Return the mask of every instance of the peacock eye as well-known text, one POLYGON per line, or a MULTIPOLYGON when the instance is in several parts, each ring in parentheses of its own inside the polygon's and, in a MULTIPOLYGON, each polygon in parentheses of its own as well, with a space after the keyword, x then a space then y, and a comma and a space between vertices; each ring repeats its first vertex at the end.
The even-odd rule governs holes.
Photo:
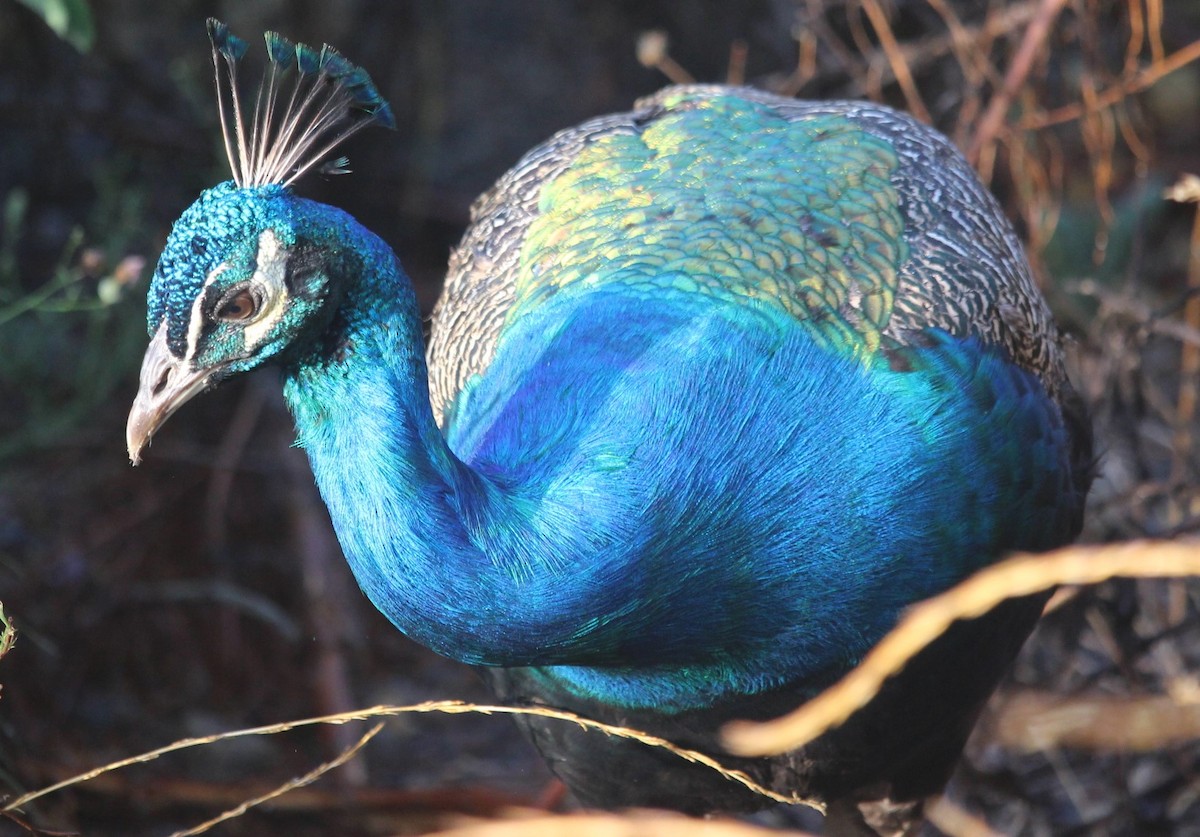
POLYGON ((231 290, 218 304, 215 311, 215 319, 230 322, 239 322, 249 320, 257 314, 260 306, 260 299, 247 288, 231 290))

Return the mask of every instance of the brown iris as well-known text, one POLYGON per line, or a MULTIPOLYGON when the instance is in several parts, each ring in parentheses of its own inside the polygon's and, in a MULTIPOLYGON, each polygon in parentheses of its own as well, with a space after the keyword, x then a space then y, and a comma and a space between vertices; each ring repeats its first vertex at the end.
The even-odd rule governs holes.
POLYGON ((248 320, 258 312, 259 302, 255 295, 246 288, 232 293, 220 302, 216 310, 215 317, 220 320, 234 322, 248 320))

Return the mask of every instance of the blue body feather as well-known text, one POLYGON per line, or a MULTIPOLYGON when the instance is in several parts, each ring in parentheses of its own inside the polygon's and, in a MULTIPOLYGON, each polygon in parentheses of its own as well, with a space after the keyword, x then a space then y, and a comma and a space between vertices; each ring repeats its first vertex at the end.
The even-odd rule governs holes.
POLYGON ((429 412, 417 355, 403 352, 414 311, 377 306, 349 338, 356 348, 344 360, 297 372, 287 386, 289 402, 352 568, 368 597, 402 630, 441 653, 476 664, 550 667, 541 674, 582 695, 622 706, 685 710, 791 683, 820 684, 855 662, 891 626, 902 607, 943 589, 1007 550, 1044 548, 1060 540, 1074 513, 1071 502, 1055 502, 1069 475, 1069 443, 1060 413, 1037 380, 994 348, 932 330, 923 343, 869 363, 822 348, 786 313, 764 303, 737 304, 700 297, 666 287, 624 286, 558 295, 506 333, 486 378, 467 390, 453 413, 446 448, 429 412))

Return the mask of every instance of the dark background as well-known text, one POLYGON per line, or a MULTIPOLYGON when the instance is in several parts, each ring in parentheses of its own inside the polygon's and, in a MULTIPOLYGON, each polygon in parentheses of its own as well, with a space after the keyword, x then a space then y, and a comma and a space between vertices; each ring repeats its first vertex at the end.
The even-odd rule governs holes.
MULTIPOLYGON (((339 553, 269 370, 191 403, 164 428, 136 472, 126 462, 123 428, 145 344, 144 285, 171 223, 202 189, 228 177, 216 121, 205 17, 216 14, 252 43, 251 79, 265 28, 308 43, 327 41, 368 69, 397 114, 398 131, 368 130, 347 144, 353 175, 306 179, 301 192, 347 209, 395 247, 429 308, 473 198, 538 141, 587 117, 623 108, 667 83, 663 73, 637 63, 636 41, 648 29, 669 33, 671 56, 700 81, 723 81, 742 43, 748 82, 813 98, 871 96, 905 108, 875 29, 857 0, 676 1, 294 0, 255 3, 92 0, 90 46, 80 51, 22 3, 0 0, 0 601, 19 629, 18 646, 0 662, 0 795, 14 795, 176 739, 363 706, 438 698, 488 699, 469 670, 437 658, 398 635, 359 595, 339 553), (812 72, 796 77, 798 41, 814 44, 812 72)), ((1160 198, 1183 171, 1200 172, 1200 73, 1193 63, 1091 118, 1001 137, 991 183, 1025 237, 1046 292, 1073 338, 1074 376, 1097 417, 1102 463, 1085 538, 1092 541, 1195 535, 1200 512, 1184 343, 1197 339, 1200 313, 1185 309, 1192 210, 1160 198)), ((222 834, 411 832, 447 822, 453 812, 489 814, 506 804, 548 802, 549 776, 504 718, 420 715, 396 718, 357 760, 314 787, 223 826, 222 834)), ((1182 744, 1143 754, 1056 750, 1023 756, 990 742, 985 723, 951 792, 960 805, 1008 833, 1173 833, 1200 826, 1196 747, 1182 744)), ((202 820, 328 760, 362 730, 326 727, 202 746, 31 803, 21 818, 40 827, 96 834, 161 834, 202 820)), ((1159 693, 1200 671, 1194 583, 1112 583, 1067 599, 1032 640, 1005 694, 1030 689, 1058 695, 1159 693)), ((1017 49, 1028 13, 1039 4, 897 0, 883 7, 932 121, 964 145, 1017 49), (991 41, 954 53, 946 7, 967 30, 1003 20, 991 41), (977 75, 963 67, 982 57, 992 68, 977 75)), ((1057 20, 1006 121, 1081 101, 1085 89, 1107 90, 1160 59, 1153 38, 1133 40, 1141 2, 1077 0, 1057 20)), ((1170 54, 1200 38, 1200 7, 1176 0, 1149 30, 1170 54)))

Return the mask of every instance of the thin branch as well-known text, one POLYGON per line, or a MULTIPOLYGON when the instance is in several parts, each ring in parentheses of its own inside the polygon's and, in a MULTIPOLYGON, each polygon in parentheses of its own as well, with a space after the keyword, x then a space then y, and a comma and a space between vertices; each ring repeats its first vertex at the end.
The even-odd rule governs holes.
POLYGON ((921 97, 903 52, 892 30, 886 14, 877 0, 861 0, 861 5, 871 22, 897 81, 903 91, 908 109, 914 117, 927 124, 932 124, 932 118, 921 97))
POLYGON ((693 76, 668 54, 668 35, 663 30, 651 30, 642 33, 638 38, 636 49, 637 60, 645 67, 658 70, 674 84, 689 84, 695 81, 693 76))
POLYGON ((1200 738, 1200 706, 1193 695, 1154 695, 1131 697, 1104 695, 1067 696, 1048 694, 1030 689, 1006 696, 1001 708, 991 720, 992 735, 988 741, 1004 747, 1027 752, 1040 752, 1067 747, 1076 749, 1150 752, 1200 738))
POLYGON ((808 832, 787 831, 728 820, 700 820, 660 811, 632 811, 618 814, 584 813, 550 816, 527 817, 469 824, 436 833, 436 837, 561 837, 566 834, 575 837, 769 837, 816 837, 808 832))
POLYGON ((843 679, 786 717, 763 723, 735 722, 726 726, 724 740, 731 752, 751 757, 785 752, 801 746, 843 722, 872 699, 885 681, 957 620, 978 617, 1005 600, 1041 592, 1059 585, 1095 584, 1118 576, 1146 578, 1200 575, 1200 544, 1142 542, 1106 546, 1072 547, 1040 555, 1020 555, 980 571, 947 592, 914 606, 894 629, 843 679))
POLYGON ((337 768, 351 759, 374 737, 384 728, 384 722, 379 722, 334 759, 320 765, 302 776, 292 779, 269 792, 246 801, 210 819, 191 828, 174 832, 170 837, 191 837, 208 831, 216 825, 243 815, 251 808, 269 801, 298 788, 306 786, 331 770, 337 768))
POLYGON ((342 724, 365 719, 415 713, 532 715, 576 723, 586 729, 664 749, 687 761, 708 767, 724 777, 777 802, 806 805, 823 812, 825 806, 821 802, 778 793, 755 782, 744 772, 727 768, 706 753, 680 747, 665 739, 634 729, 602 723, 569 712, 541 707, 520 707, 466 703, 461 701, 443 700, 404 706, 382 705, 369 708, 192 738, 183 739, 153 750, 104 765, 38 790, 27 793, 6 804, 0 811, 15 810, 38 798, 87 781, 114 770, 151 761, 169 753, 237 737, 278 734, 302 727, 320 724, 342 724))
POLYGON ((1163 62, 1165 51, 1162 41, 1162 31, 1164 19, 1164 10, 1162 0, 1146 0, 1147 14, 1147 25, 1149 32, 1152 62, 1156 63, 1163 62))
POLYGON ((1043 0, 1037 13, 1026 29, 1020 45, 1005 75, 1002 87, 993 97, 978 126, 966 154, 971 163, 977 165, 986 150, 992 146, 1016 95, 1022 88, 1033 66, 1034 61, 1046 42, 1053 25, 1068 0, 1043 0))
POLYGON ((1132 94, 1148 88, 1167 75, 1200 58, 1200 40, 1197 40, 1137 73, 1096 94, 1092 101, 1085 105, 1077 102, 1046 112, 1032 113, 1016 122, 1015 128, 1019 130, 1035 130, 1080 119, 1092 112, 1113 106, 1132 94))
POLYGON ((944 796, 936 796, 926 802, 923 811, 927 823, 948 837, 1003 837, 1000 833, 992 829, 985 820, 969 812, 944 796))
MULTIPOLYGON (((1180 481, 1186 478, 1187 463, 1193 448, 1194 422, 1200 397, 1200 347, 1185 342, 1181 347, 1179 389, 1175 419, 1176 426, 1172 473, 1173 480, 1180 481)), ((1168 192, 1168 196, 1178 200, 1189 200, 1195 204, 1193 224, 1190 238, 1187 283, 1189 294, 1184 311, 1184 325, 1194 329, 1200 329, 1200 178, 1190 175, 1168 192)))

